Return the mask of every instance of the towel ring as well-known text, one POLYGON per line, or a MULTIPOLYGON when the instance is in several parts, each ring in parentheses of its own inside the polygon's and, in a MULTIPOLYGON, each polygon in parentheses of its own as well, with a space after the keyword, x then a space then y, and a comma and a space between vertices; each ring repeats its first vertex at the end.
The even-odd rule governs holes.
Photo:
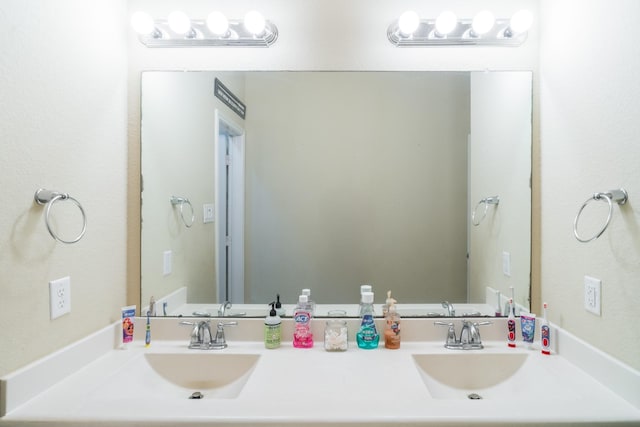
POLYGON ((191 203, 188 198, 178 197, 173 195, 170 200, 172 205, 180 205, 180 214, 182 221, 187 228, 189 228, 194 224, 195 218, 195 214, 194 209, 191 203), (186 220, 184 214, 184 205, 189 205, 191 212, 191 218, 189 224, 186 220))
POLYGON ((66 193, 62 193, 44 189, 38 189, 35 194, 34 197, 35 202, 40 205, 46 205, 45 214, 45 224, 50 235, 56 240, 62 243, 71 244, 78 242, 84 235, 86 231, 87 221, 86 214, 80 202, 66 193), (50 223, 50 214, 51 208, 57 201, 70 200, 78 206, 83 218, 83 224, 82 229, 78 236, 71 240, 65 240, 59 237, 54 231, 50 223))
POLYGON ((584 202, 577 214, 574 220, 574 225, 573 230, 575 238, 580 242, 585 243, 592 241, 598 238, 602 235, 609 225, 612 217, 613 209, 613 202, 615 202, 619 205, 625 205, 628 199, 628 192, 623 188, 616 190, 612 190, 606 193, 602 192, 596 193, 584 202), (593 200, 605 200, 609 206, 609 211, 605 222, 600 231, 590 238, 585 239, 580 236, 577 229, 580 216, 587 205, 593 200))
POLYGON ((488 209, 488 205, 499 205, 499 196, 493 196, 482 199, 478 202, 472 212, 472 222, 474 226, 478 226, 483 221, 486 216, 488 209), (476 220, 476 215, 478 208, 482 205, 484 205, 484 208, 482 216, 477 222, 476 220))

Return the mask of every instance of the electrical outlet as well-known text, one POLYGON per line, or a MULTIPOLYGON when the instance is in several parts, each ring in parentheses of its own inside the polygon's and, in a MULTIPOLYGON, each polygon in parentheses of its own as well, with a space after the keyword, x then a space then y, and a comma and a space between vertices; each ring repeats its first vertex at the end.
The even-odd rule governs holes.
POLYGON ((214 205, 212 204, 204 204, 203 207, 203 223, 209 223, 214 221, 214 205))
POLYGON ((503 251, 502 256, 502 262, 503 274, 508 277, 511 277, 511 266, 510 253, 505 251, 503 251))
POLYGON ((601 280, 587 276, 584 276, 584 301, 585 309, 590 312, 596 315, 601 316, 601 280))
POLYGON ((49 282, 50 298, 50 316, 51 320, 55 319, 71 311, 70 279, 69 276, 49 282))

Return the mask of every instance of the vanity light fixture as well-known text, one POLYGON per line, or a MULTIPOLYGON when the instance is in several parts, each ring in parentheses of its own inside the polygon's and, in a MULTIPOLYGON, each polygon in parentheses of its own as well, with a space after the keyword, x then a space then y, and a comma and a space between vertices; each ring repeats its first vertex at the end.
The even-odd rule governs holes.
POLYGON ((526 40, 528 31, 533 24, 533 16, 527 9, 516 12, 510 19, 496 19, 491 11, 483 10, 472 19, 458 19, 453 11, 444 11, 435 19, 421 19, 414 11, 407 11, 388 27, 387 34, 389 41, 397 47, 425 47, 480 46, 519 46, 526 40))
POLYGON ((243 19, 228 19, 221 11, 214 11, 209 14, 206 19, 190 19, 187 14, 181 11, 171 12, 166 19, 154 19, 145 12, 135 12, 131 18, 132 27, 138 33, 140 42, 151 48, 162 47, 166 48, 187 47, 268 47, 275 42, 278 36, 278 31, 276 26, 265 18, 260 12, 254 10, 247 13, 243 19))

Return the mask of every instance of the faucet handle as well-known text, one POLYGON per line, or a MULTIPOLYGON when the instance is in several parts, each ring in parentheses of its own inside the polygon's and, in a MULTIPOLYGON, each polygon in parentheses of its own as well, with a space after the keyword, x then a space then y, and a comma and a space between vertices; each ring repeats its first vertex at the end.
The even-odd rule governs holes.
POLYGON ((436 321, 435 320, 434 325, 443 326, 448 326, 447 336, 445 345, 455 345, 457 341, 456 339, 455 328, 454 324, 451 322, 446 322, 436 321))
POLYGON ((219 349, 226 348, 228 345, 225 338, 224 329, 225 326, 234 326, 238 325, 238 321, 231 321, 229 322, 218 322, 217 327, 216 337, 212 340, 211 344, 211 348, 215 349, 219 349))

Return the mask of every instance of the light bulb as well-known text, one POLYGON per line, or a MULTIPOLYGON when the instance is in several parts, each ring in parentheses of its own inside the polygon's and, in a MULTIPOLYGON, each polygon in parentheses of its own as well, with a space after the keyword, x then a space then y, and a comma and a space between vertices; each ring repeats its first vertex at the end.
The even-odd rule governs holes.
POLYGON ((401 14, 398 20, 398 24, 400 32, 405 35, 410 35, 414 33, 418 27, 420 23, 420 19, 416 12, 412 11, 406 11, 401 14))
POLYGON ((530 11, 526 10, 520 10, 513 15, 510 21, 509 30, 514 34, 518 34, 523 33, 529 30, 532 25, 533 21, 533 17, 530 11))
POLYGON ((208 15, 206 23, 209 30, 215 34, 219 35, 223 35, 227 33, 229 26, 228 20, 224 14, 218 11, 213 11, 208 15))
POLYGON ((456 15, 450 11, 443 11, 438 17, 435 24, 436 30, 439 35, 444 36, 448 34, 454 30, 458 24, 456 15))
POLYGON ((131 20, 131 24, 134 30, 135 31, 140 34, 145 35, 152 33, 155 29, 155 25, 152 17, 148 13, 140 11, 137 11, 132 15, 131 20))
POLYGON ((168 24, 172 31, 178 34, 185 34, 191 30, 191 22, 188 16, 184 12, 180 11, 172 11, 168 16, 168 24))
POLYGON ((495 18, 492 12, 485 10, 475 15, 472 22, 472 29, 474 34, 478 36, 488 33, 493 27, 495 23, 495 18))
POLYGON ((247 30, 254 35, 258 35, 263 33, 265 29, 266 23, 265 19, 261 13, 257 11, 253 10, 247 13, 244 18, 244 25, 247 30))

